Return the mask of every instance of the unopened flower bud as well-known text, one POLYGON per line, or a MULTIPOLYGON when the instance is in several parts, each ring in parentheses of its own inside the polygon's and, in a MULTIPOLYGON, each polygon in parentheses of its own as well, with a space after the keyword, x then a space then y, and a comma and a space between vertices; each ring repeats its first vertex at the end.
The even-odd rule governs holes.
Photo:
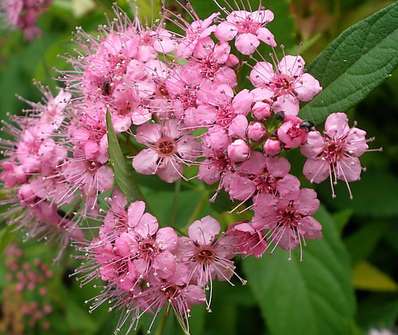
POLYGON ((281 146, 280 141, 272 139, 267 139, 265 143, 263 148, 265 153, 268 155, 273 156, 279 154, 281 150, 281 146))
POLYGON ((252 110, 252 112, 256 119, 261 120, 263 120, 269 118, 271 115, 272 114, 271 109, 269 104, 265 102, 256 102, 253 107, 252 110))
POLYGON ((234 162, 242 162, 248 159, 250 155, 250 148, 244 140, 238 139, 231 143, 228 147, 228 155, 230 159, 234 162))
POLYGON ((253 141, 256 142, 260 141, 265 135, 266 133, 265 127, 259 122, 256 122, 252 123, 248 126, 247 133, 248 138, 253 141))

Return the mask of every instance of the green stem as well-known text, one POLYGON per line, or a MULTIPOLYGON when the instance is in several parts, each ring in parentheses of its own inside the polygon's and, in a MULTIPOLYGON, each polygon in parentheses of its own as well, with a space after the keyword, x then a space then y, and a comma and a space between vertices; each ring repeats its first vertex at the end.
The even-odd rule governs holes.
POLYGON ((169 313, 169 308, 166 308, 163 314, 158 327, 156 331, 155 335, 163 335, 165 328, 169 313))
POLYGON ((175 185, 174 195, 173 199, 172 208, 172 213, 170 223, 172 227, 175 227, 177 222, 177 217, 179 201, 179 197, 181 188, 181 182, 179 181, 177 181, 175 185))

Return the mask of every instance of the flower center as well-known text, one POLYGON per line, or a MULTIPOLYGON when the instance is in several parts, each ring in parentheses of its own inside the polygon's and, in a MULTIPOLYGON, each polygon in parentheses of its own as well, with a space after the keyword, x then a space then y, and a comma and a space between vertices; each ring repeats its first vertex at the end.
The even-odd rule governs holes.
POLYGON ((241 21, 238 25, 238 29, 241 34, 243 33, 247 33, 256 34, 257 30, 263 26, 259 23, 254 21, 249 18, 244 19, 246 20, 241 21))
POLYGON ((162 156, 168 156, 173 155, 176 151, 176 144, 174 140, 170 138, 163 138, 159 140, 157 144, 157 149, 158 153, 162 156))
POLYGON ((91 173, 95 173, 98 169, 100 167, 100 163, 99 163, 95 161, 88 161, 87 164, 87 170, 91 173))
POLYGON ((198 263, 207 264, 208 264, 214 261, 215 255, 213 251, 208 249, 202 249, 198 251, 199 252, 195 255, 195 259, 198 263))
POLYGON ((280 216, 279 222, 281 225, 286 226, 292 228, 297 227, 298 223, 301 218, 301 215, 297 212, 293 206, 293 202, 290 202, 288 206, 284 209, 279 212, 279 218, 280 216))
POLYGON ((326 137, 325 139, 326 141, 326 145, 322 154, 323 158, 329 162, 330 164, 334 164, 344 156, 344 141, 342 140, 333 140, 326 137))
POLYGON ((276 91, 276 95, 286 94, 291 92, 293 89, 292 84, 293 86, 292 78, 289 78, 291 77, 285 75, 279 74, 280 75, 276 75, 271 86, 276 91))
POLYGON ((227 105, 229 106, 218 107, 217 112, 217 118, 216 123, 221 126, 223 127, 227 127, 229 126, 236 115, 232 107, 233 106, 227 105))

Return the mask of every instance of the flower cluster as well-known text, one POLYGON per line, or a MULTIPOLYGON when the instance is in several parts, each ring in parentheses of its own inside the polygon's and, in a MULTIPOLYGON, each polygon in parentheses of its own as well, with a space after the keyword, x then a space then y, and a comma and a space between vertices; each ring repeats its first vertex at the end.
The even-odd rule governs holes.
POLYGON ((40 15, 47 10, 53 0, 4 0, 2 6, 8 23, 11 27, 16 28, 22 31, 26 40, 32 40, 37 37, 41 34, 41 30, 36 26, 37 21, 40 15))
POLYGON ((98 237, 82 250, 84 254, 89 255, 91 261, 83 265, 77 273, 84 273, 81 279, 84 284, 99 276, 107 285, 100 297, 93 299, 92 310, 96 309, 104 299, 109 300, 116 307, 127 307, 130 312, 119 321, 118 330, 123 327, 129 316, 133 319, 133 325, 139 319, 143 312, 153 312, 156 316, 161 308, 167 305, 171 305, 185 331, 189 332, 188 318, 192 304, 205 304, 210 311, 213 280, 219 280, 231 283, 233 275, 245 283, 236 273, 233 257, 239 254, 244 254, 244 249, 239 246, 246 238, 237 239, 235 234, 230 233, 222 234, 220 225, 211 215, 195 221, 188 227, 188 236, 178 236, 175 230, 171 227, 160 228, 157 219, 145 211, 145 203, 141 201, 132 202, 127 208, 127 200, 117 191, 110 201, 110 208, 104 219, 104 224, 100 229, 98 237), (211 290, 206 298, 206 289, 211 290))
POLYGON ((321 90, 321 84, 305 70, 305 63, 301 55, 284 55, 278 60, 276 39, 266 25, 275 18, 271 11, 260 6, 256 11, 221 9, 204 19, 199 18, 190 5, 181 5, 188 11, 193 22, 166 9, 162 20, 154 27, 142 26, 137 18, 133 22, 116 8, 116 19, 101 27, 96 38, 77 28, 76 39, 80 49, 77 56, 69 58, 73 69, 62 74, 66 87, 54 98, 47 91, 45 104, 36 104, 23 116, 15 116, 6 127, 15 140, 4 140, 5 152, 0 178, 9 194, 14 194, 13 222, 18 221, 31 232, 48 233, 48 225, 65 231, 79 244, 84 265, 78 270, 83 284, 100 277, 105 283, 103 291, 93 302, 91 310, 110 300, 115 308, 125 309, 117 329, 132 329, 143 313, 150 312, 157 316, 162 307, 172 307, 185 332, 189 332, 188 318, 192 304, 205 304, 210 311, 213 279, 233 283, 233 276, 244 283, 235 270, 234 257, 243 255, 259 257, 280 247, 290 253, 299 246, 301 259, 306 240, 322 238, 322 226, 313 216, 320 206, 315 190, 302 187, 299 179, 291 173, 288 151, 296 149, 306 158, 303 174, 311 183, 320 183, 329 177, 334 197, 334 184, 340 179, 347 184, 359 179, 362 169, 359 157, 369 150, 365 132, 355 126, 351 128, 345 113, 334 113, 327 118, 324 133, 299 116, 301 103, 311 101, 321 90), (145 202, 137 199, 129 204, 123 195, 115 188, 108 143, 109 127, 123 140, 124 152, 131 152, 130 164, 139 175, 156 175, 165 182, 188 181, 186 167, 197 167, 197 178, 216 192, 210 201, 214 201, 220 192, 226 192, 236 205, 231 211, 252 212, 250 221, 231 223, 223 233, 219 223, 210 216, 188 223, 186 236, 169 226, 160 227, 157 219, 145 210, 145 202), (78 225, 88 217, 100 222, 98 237, 86 241, 78 225), (103 193, 112 194, 104 216, 100 201, 103 193), (268 63, 262 56, 262 47, 273 49, 273 55, 268 63), (245 69, 250 72, 246 83, 240 78, 245 69), (21 206, 29 216, 19 216, 21 206), (256 52, 262 57, 260 62, 255 59, 256 52))
POLYGON ((60 237, 63 248, 67 246, 70 239, 82 239, 83 235, 79 228, 61 212, 60 204, 67 195, 66 184, 54 176, 62 176, 63 164, 67 157, 67 149, 55 139, 58 132, 63 126, 65 109, 71 98, 71 94, 61 90, 55 98, 47 91, 43 91, 46 99, 45 103, 31 103, 32 109, 25 111, 25 116, 12 116, 10 123, 5 123, 4 130, 8 132, 11 137, 1 140, 4 158, 0 165, 2 169, 0 176, 5 188, 3 204, 7 204, 11 206, 3 215, 8 219, 9 223, 16 223, 27 230, 29 237, 34 238, 60 237))

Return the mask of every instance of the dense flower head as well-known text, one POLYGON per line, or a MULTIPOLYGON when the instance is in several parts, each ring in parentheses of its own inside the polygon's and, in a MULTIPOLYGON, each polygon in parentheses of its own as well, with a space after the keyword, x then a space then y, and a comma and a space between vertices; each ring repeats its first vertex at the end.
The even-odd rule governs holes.
POLYGON ((37 21, 40 15, 47 10, 53 0, 4 0, 4 3, 1 5, 6 15, 7 22, 11 27, 19 29, 23 32, 25 39, 31 40, 37 37, 41 34, 41 30, 36 26, 37 21))
POLYGON ((60 173, 62 165, 67 158, 67 148, 56 140, 57 133, 60 129, 64 129, 64 120, 67 114, 65 109, 71 98, 70 94, 62 90, 54 98, 49 91, 44 91, 46 103, 30 103, 32 108, 26 111, 25 116, 12 116, 10 122, 5 124, 4 130, 8 132, 13 139, 2 139, 2 143, 4 157, 0 164, 1 168, 0 179, 5 188, 6 198, 2 204, 10 205, 11 209, 3 214, 7 219, 9 223, 15 223, 26 231, 28 237, 35 238, 48 238, 53 237, 60 240, 61 250, 66 247, 70 239, 79 240, 83 238, 81 230, 67 216, 62 214, 59 198, 64 198, 66 190, 62 183, 58 183, 54 177, 60 173))
MULTIPOLYGON (((99 236, 82 249, 83 253, 90 255, 91 263, 83 266, 77 273, 83 273, 81 279, 85 284, 99 276, 106 284, 103 294, 117 306, 124 299, 123 308, 128 303, 128 309, 136 309, 151 312, 156 316, 161 308, 171 305, 184 329, 188 329, 188 319, 191 304, 206 304, 209 310, 211 302, 211 292, 208 300, 204 290, 208 285, 211 291, 213 280, 218 280, 231 282, 232 275, 236 274, 233 259, 235 252, 229 240, 229 235, 219 236, 222 227, 215 219, 209 216, 203 218, 192 223, 188 229, 188 236, 179 236, 172 227, 159 227, 157 219, 146 211, 146 204, 142 201, 136 201, 128 205, 126 199, 117 191, 110 201, 110 208, 104 220, 104 225, 100 228, 99 236)), ((94 309, 99 305, 93 304, 94 309)))
POLYGON ((262 54, 259 62, 254 56, 262 43, 276 49, 277 41, 266 25, 275 19, 273 12, 261 6, 254 10, 229 6, 204 18, 199 17, 189 3, 184 8, 192 20, 165 9, 163 18, 152 27, 142 26, 137 17, 133 22, 116 8, 116 19, 101 27, 96 38, 78 28, 76 38, 80 51, 69 59, 73 68, 61 77, 67 86, 55 97, 45 91, 45 103, 29 104, 33 107, 22 116, 14 116, 6 128, 14 140, 3 140, 4 153, 0 176, 7 192, 15 196, 6 203, 12 204, 12 222, 17 221, 36 237, 46 234, 49 227, 66 233, 67 239, 77 240, 83 264, 76 272, 84 285, 98 278, 104 282, 103 291, 92 302, 90 310, 94 310, 107 300, 112 308, 124 310, 115 332, 133 329, 144 312, 152 313, 156 317, 162 308, 172 308, 185 332, 189 333, 189 318, 192 305, 203 304, 210 312, 214 281, 245 282, 237 273, 235 256, 261 256, 279 247, 287 251, 290 259, 294 249, 299 248, 301 260, 306 240, 322 238, 322 226, 314 217, 320 204, 315 191, 301 186, 298 176, 294 176, 288 153, 297 149, 306 159, 303 174, 310 182, 319 183, 330 177, 332 187, 339 179, 347 183, 358 180, 362 170, 359 157, 369 150, 366 132, 356 127, 349 128, 347 114, 335 113, 328 116, 323 134, 310 122, 301 118, 299 112, 302 103, 311 101, 322 90, 321 83, 305 71, 305 60, 299 55, 284 55, 279 61, 275 49, 269 63, 262 54), (179 182, 175 191, 192 179, 185 176, 188 169, 215 194, 209 200, 213 201, 224 191, 233 203, 227 227, 210 215, 200 218, 194 217, 181 230, 159 221, 151 214, 145 199, 126 198, 116 186, 138 186, 145 176, 156 175, 166 183, 179 182), (120 168, 112 155, 110 125, 121 142, 128 164, 120 168), (95 237, 87 241, 79 226, 89 217, 99 224, 95 237), (128 166, 141 175, 138 182, 120 180, 120 171, 125 177, 128 166), (238 209, 246 215, 244 220, 234 218, 238 209), (245 66, 250 68, 247 80, 243 78, 245 66), (166 21, 175 25, 178 31, 170 30, 166 21))

